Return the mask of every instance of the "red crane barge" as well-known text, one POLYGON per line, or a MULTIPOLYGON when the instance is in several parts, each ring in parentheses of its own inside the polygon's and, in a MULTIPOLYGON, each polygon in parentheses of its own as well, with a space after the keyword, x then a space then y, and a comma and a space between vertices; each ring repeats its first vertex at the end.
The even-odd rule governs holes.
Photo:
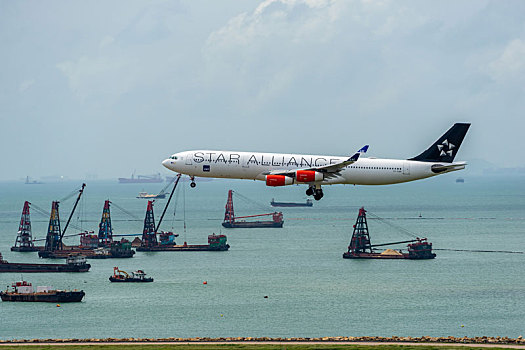
POLYGON ((284 223, 283 216, 282 212, 276 212, 264 214, 251 215, 247 216, 241 216, 235 217, 234 213, 233 200, 233 191, 229 189, 227 202, 225 208, 225 216, 223 221, 222 226, 226 228, 282 228, 284 223), (264 217, 267 216, 272 216, 272 220, 268 220, 264 221, 260 220, 253 221, 249 221, 243 220, 249 218, 264 217))

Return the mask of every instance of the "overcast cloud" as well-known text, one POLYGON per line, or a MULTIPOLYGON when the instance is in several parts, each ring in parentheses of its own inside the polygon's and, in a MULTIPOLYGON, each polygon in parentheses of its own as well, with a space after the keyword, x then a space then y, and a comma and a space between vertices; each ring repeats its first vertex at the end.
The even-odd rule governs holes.
POLYGON ((462 160, 485 160, 502 167, 525 167, 525 1, 338 1, 308 0, 222 1, 0 1, 0 144, 2 155, 0 180, 57 175, 80 178, 92 173, 106 179, 138 173, 166 173, 160 162, 172 153, 190 149, 223 149, 315 154, 347 155, 369 142, 369 156, 405 158, 419 154, 456 121, 473 123, 457 159, 462 160))

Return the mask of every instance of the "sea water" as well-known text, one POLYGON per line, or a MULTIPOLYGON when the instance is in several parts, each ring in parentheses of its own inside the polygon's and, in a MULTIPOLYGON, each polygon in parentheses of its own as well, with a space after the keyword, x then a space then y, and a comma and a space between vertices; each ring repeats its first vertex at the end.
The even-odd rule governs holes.
MULTIPOLYGON (((82 289, 87 294, 81 303, 60 304, 1 302, 0 307, 0 339, 40 338, 205 337, 249 336, 288 337, 351 336, 525 336, 525 254, 467 252, 436 250, 437 257, 432 260, 361 260, 343 259, 360 206, 369 211, 368 222, 372 243, 403 241, 415 236, 428 237, 435 249, 525 251, 525 182, 523 177, 465 177, 465 183, 455 183, 456 175, 448 174, 436 178, 390 186, 326 186, 324 198, 310 207, 271 209, 269 201, 305 201, 304 186, 269 188, 260 182, 233 180, 200 181, 193 190, 186 182, 181 182, 164 219, 161 230, 172 230, 179 234, 176 243, 206 244, 208 234, 227 234, 230 250, 223 252, 137 252, 132 259, 90 260, 91 270, 86 273, 27 274, 0 273, 1 289, 22 278, 36 285, 48 285, 62 289, 82 289), (221 227, 227 195, 230 188, 243 196, 234 196, 235 211, 238 216, 272 212, 276 209, 284 213, 284 227, 263 229, 225 229, 221 227), (108 282, 114 266, 129 272, 141 269, 156 280, 152 284, 119 284, 108 282)), ((24 202, 30 200, 33 237, 44 239, 49 219, 34 207, 50 211, 51 201, 61 199, 60 214, 63 229, 77 195, 66 197, 81 186, 81 180, 37 185, 9 182, 0 183, 0 250, 9 262, 58 262, 39 259, 36 252, 24 253, 12 252, 24 202)), ((85 229, 97 233, 104 200, 112 200, 111 212, 114 234, 141 234, 147 201, 135 198, 140 191, 158 192, 164 184, 119 184, 115 181, 89 181, 66 235, 73 235, 85 229)), ((158 221, 167 199, 155 201, 155 217, 158 221)), ((67 245, 79 244, 78 235, 64 240, 67 245)), ((405 244, 391 248, 406 249, 405 244)))

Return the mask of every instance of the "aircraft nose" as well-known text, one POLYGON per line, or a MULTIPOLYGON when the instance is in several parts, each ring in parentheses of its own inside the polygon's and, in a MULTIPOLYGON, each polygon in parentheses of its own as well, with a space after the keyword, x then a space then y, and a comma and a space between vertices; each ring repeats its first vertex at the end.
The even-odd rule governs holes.
POLYGON ((162 163, 163 166, 169 169, 170 169, 171 161, 170 159, 165 159, 162 163))

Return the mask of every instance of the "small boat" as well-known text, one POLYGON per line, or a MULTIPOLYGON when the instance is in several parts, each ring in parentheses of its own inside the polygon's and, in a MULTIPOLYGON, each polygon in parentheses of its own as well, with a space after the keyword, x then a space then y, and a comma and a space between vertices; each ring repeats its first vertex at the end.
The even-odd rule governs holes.
POLYGON ((86 293, 82 290, 78 291, 78 290, 69 291, 65 290, 55 290, 50 286, 37 286, 35 293, 32 284, 26 281, 20 281, 12 284, 13 290, 0 291, 0 296, 3 301, 28 302, 80 302, 86 293))
POLYGON ((145 277, 146 275, 143 270, 138 270, 134 272, 131 273, 131 275, 124 271, 119 269, 118 267, 114 267, 114 274, 108 278, 112 282, 153 282, 153 278, 149 277, 145 277))
POLYGON ((308 199, 307 198, 306 202, 275 202, 273 198, 272 199, 271 203, 270 201, 271 206, 276 207, 311 207, 314 205, 313 204, 312 200, 308 199))

